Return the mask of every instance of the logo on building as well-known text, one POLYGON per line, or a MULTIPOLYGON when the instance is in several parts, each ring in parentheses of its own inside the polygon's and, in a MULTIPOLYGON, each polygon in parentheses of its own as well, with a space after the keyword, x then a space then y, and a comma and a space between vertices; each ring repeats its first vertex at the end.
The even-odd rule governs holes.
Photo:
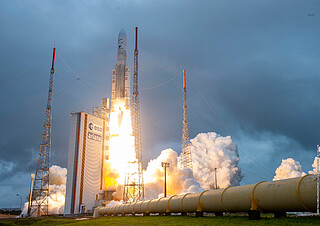
POLYGON ((95 124, 91 122, 88 124, 88 126, 89 130, 93 132, 100 133, 100 135, 103 131, 103 127, 99 125, 95 124))

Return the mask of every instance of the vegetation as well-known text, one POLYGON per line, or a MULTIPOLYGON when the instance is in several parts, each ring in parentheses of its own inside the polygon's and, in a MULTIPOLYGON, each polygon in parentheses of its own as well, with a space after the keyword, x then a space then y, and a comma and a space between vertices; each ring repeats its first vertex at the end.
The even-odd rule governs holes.
POLYGON ((248 217, 235 216, 219 217, 207 216, 196 218, 193 216, 150 216, 146 217, 138 216, 133 217, 131 216, 122 217, 118 216, 114 216, 102 217, 97 219, 93 219, 90 217, 69 218, 61 217, 51 217, 27 219, 6 219, 0 220, 0 225, 77 225, 146 225, 150 226, 153 225, 298 225, 320 225, 320 217, 309 216, 307 217, 300 217, 292 216, 280 219, 276 219, 266 215, 260 220, 249 220, 248 217))

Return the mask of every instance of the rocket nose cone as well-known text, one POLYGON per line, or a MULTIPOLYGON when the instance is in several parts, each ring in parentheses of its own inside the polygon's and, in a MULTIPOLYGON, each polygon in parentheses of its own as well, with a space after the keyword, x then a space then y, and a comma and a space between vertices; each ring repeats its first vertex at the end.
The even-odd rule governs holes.
POLYGON ((119 33, 118 38, 119 40, 121 38, 126 39, 126 33, 124 29, 121 29, 119 33))
POLYGON ((119 33, 118 40, 118 56, 126 56, 126 52, 127 44, 126 34, 124 30, 122 28, 119 33))

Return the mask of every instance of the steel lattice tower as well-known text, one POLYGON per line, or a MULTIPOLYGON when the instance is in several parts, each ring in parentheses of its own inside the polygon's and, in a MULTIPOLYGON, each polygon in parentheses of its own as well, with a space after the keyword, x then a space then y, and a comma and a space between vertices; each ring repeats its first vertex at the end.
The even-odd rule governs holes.
POLYGON ((193 170, 192 165, 192 157, 190 148, 189 131, 188 126, 187 111, 187 107, 186 88, 186 83, 185 70, 183 70, 183 118, 182 137, 182 150, 181 159, 182 167, 185 168, 189 168, 192 170, 193 170))
POLYGON ((123 201, 136 201, 144 199, 144 183, 143 179, 142 156, 141 132, 140 117, 140 107, 139 103, 138 80, 138 50, 137 46, 138 38, 138 29, 136 26, 135 31, 135 39, 134 62, 134 68, 133 87, 131 113, 133 130, 133 134, 135 139, 135 149, 137 162, 129 162, 129 168, 125 177, 124 191, 123 196, 123 201))
POLYGON ((44 122, 43 126, 42 135, 39 153, 35 177, 32 195, 32 199, 35 200, 36 204, 35 203, 31 204, 31 215, 36 212, 38 217, 44 215, 48 215, 48 208, 49 186, 49 174, 50 162, 51 140, 51 134, 52 112, 52 100, 53 90, 54 74, 55 52, 56 48, 53 48, 53 55, 52 66, 50 74, 49 87, 47 104, 46 109, 44 122))

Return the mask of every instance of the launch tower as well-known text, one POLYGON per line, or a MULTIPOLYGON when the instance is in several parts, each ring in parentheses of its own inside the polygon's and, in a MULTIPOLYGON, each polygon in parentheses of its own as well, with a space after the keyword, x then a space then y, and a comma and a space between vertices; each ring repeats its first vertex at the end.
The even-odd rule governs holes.
POLYGON ((192 165, 192 159, 190 147, 189 132, 188 125, 187 112, 187 108, 186 89, 186 83, 185 70, 183 70, 183 119, 182 138, 182 148, 181 159, 182 167, 185 168, 189 168, 192 170, 193 170, 192 165))
POLYGON ((51 134, 52 112, 52 102, 53 90, 54 74, 55 52, 56 48, 53 48, 53 55, 52 66, 50 74, 49 86, 48 97, 45 116, 43 127, 42 135, 39 153, 34 183, 32 195, 35 202, 31 203, 31 211, 30 215, 33 215, 36 211, 38 217, 44 215, 48 215, 48 208, 49 186, 49 173, 50 163, 51 141, 51 134))
POLYGON ((124 187, 123 200, 126 201, 136 201, 143 200, 144 196, 144 183, 143 179, 142 156, 141 134, 140 115, 139 95, 138 88, 138 50, 137 46, 138 38, 138 29, 136 26, 135 31, 135 39, 134 62, 134 69, 133 86, 131 115, 132 119, 133 133, 135 140, 135 150, 137 162, 133 162, 129 163, 130 167, 128 167, 129 170, 126 174, 124 187))

